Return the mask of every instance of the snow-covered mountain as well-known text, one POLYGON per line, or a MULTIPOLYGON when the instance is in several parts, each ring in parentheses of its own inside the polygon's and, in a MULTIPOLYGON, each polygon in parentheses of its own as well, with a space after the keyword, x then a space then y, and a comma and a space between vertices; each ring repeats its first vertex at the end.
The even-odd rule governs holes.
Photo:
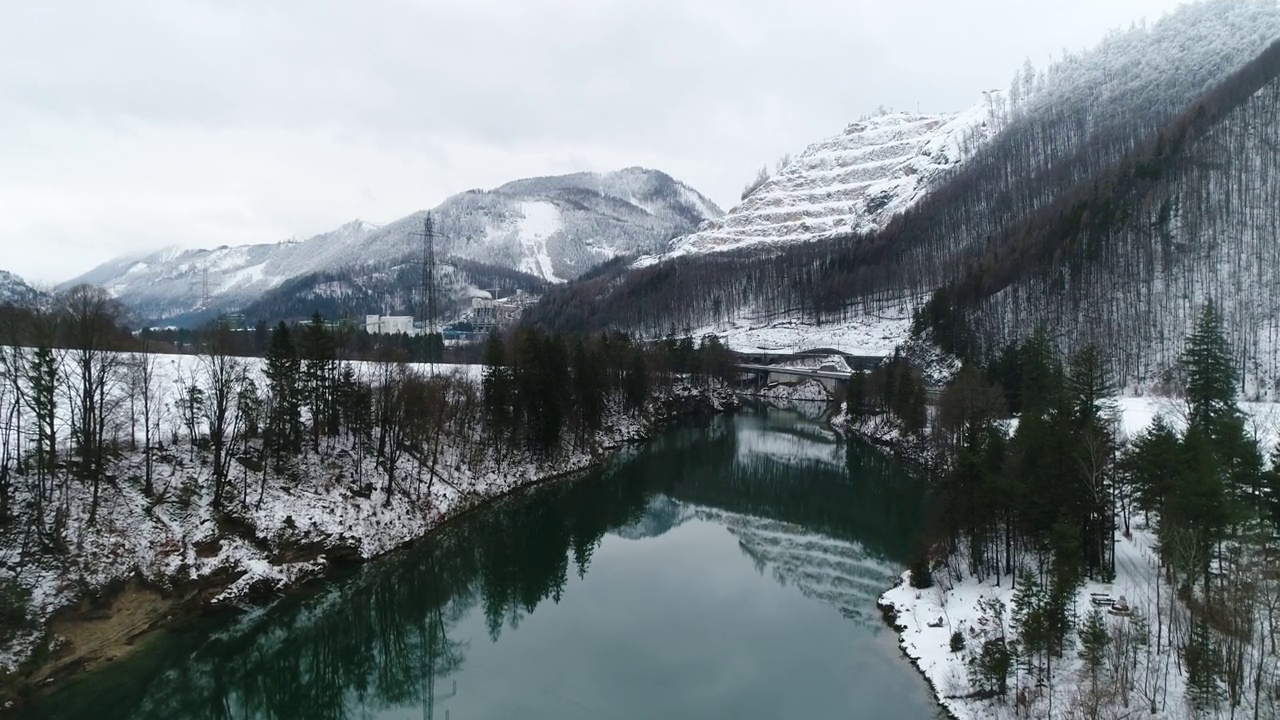
POLYGON ((15 274, 0 269, 0 305, 11 305, 26 306, 34 303, 40 299, 43 294, 32 287, 20 277, 15 274))
POLYGON ((643 259, 643 265, 668 257, 736 249, 759 244, 787 244, 876 230, 927 193, 941 173, 957 166, 989 137, 994 127, 990 102, 983 102, 961 113, 932 115, 888 113, 851 123, 842 133, 811 145, 724 216, 707 221, 693 233, 673 240, 663 256, 643 259))
MULTIPOLYGON (((671 239, 722 213, 716 205, 695 190, 659 171, 635 167, 605 174, 587 173, 518 180, 489 191, 473 190, 454 195, 432 210, 437 257, 466 259, 529 273, 552 283, 572 278, 615 256, 653 253, 671 239)), ((67 282, 64 287, 85 281, 103 286, 146 319, 159 320, 244 307, 292 278, 370 264, 395 265, 418 255, 426 210, 382 226, 357 220, 307 240, 195 250, 168 249, 142 256, 116 259, 67 282)))

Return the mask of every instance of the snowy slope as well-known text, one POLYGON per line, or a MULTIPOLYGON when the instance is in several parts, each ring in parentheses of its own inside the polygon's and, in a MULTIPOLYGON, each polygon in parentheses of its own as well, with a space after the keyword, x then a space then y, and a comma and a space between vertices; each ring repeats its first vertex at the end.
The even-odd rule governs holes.
MULTIPOLYGON (((636 167, 605 174, 585 173, 514 181, 490 191, 473 190, 454 195, 432 210, 437 240, 437 258, 456 257, 527 272, 554 283, 571 278, 617 255, 655 252, 669 239, 721 213, 713 203, 689 187, 659 171, 636 167)), ((144 256, 118 258, 64 284, 87 282, 102 285, 145 318, 163 320, 202 311, 216 312, 243 307, 295 277, 374 263, 395 264, 417 256, 426 210, 380 226, 357 220, 307 240, 196 250, 167 249, 144 256)))
POLYGON ((851 124, 840 134, 813 144, 723 217, 705 222, 695 233, 673 240, 666 253, 645 262, 682 255, 729 250, 765 243, 794 243, 851 233, 867 233, 882 227, 891 217, 915 203, 943 172, 960 164, 988 137, 994 126, 985 102, 958 114, 924 115, 903 113, 885 114, 851 124))
POLYGON ((34 303, 42 296, 41 292, 33 288, 20 277, 4 270, 0 270, 0 305, 12 305, 25 306, 34 303))
POLYGON ((560 210, 550 202, 527 202, 520 202, 521 216, 517 224, 517 236, 520 241, 523 255, 519 269, 530 274, 538 276, 550 282, 558 282, 547 247, 548 240, 554 235, 563 231, 564 225, 560 210))
POLYGON ((292 240, 276 243, 188 250, 169 248, 142 256, 117 258, 61 285, 65 287, 84 282, 100 285, 145 318, 162 320, 204 309, 222 311, 242 305, 295 276, 342 262, 355 255, 377 226, 356 219, 332 231, 302 241, 292 240))

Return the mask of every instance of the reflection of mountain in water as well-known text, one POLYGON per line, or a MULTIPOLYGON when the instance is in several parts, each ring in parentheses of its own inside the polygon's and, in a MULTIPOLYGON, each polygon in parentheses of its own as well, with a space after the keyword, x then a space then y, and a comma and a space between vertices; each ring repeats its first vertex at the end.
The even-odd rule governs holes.
POLYGON ((659 536, 698 516, 695 510, 664 495, 658 494, 650 497, 643 516, 632 522, 612 530, 611 534, 624 538, 635 540, 659 536))
POLYGON ((812 533, 797 525, 699 507, 696 516, 723 524, 737 537, 742 551, 755 562, 757 570, 763 573, 767 569, 780 584, 797 588, 804 595, 834 606, 846 617, 860 624, 880 622, 874 611, 875 601, 900 570, 897 565, 871 555, 861 544, 839 540, 812 533))

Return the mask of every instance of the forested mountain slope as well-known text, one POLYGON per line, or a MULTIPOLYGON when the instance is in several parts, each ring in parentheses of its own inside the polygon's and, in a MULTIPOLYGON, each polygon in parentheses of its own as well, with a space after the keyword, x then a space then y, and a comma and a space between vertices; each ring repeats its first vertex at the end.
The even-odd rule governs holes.
MULTIPOLYGON (((518 180, 489 191, 473 190, 453 195, 433 210, 437 257, 453 257, 537 276, 545 282, 560 282, 618 255, 653 253, 669 240, 720 214, 719 207, 691 188, 659 171, 633 167, 609 173, 586 173, 518 180)), ((188 322, 252 304, 266 293, 300 277, 358 272, 351 269, 372 265, 396 266, 419 257, 425 210, 380 227, 359 220, 306 240, 201 250, 169 249, 141 257, 119 258, 68 282, 63 287, 83 282, 101 285, 145 319, 169 323, 188 322)), ((307 291, 323 295, 327 290, 308 286, 307 291)))
POLYGON ((1041 323, 1068 349, 1093 341, 1107 348, 1119 377, 1128 383, 1155 383, 1177 366, 1187 330, 1198 308, 1213 299, 1224 316, 1245 393, 1274 392, 1280 373, 1280 106, 1280 44, 1275 44, 1112 169, 1056 199, 1053 204, 973 254, 949 288, 938 296, 934 322, 956 348, 977 353, 1023 337, 1041 323))
POLYGON ((797 319, 838 325, 858 321, 889 307, 915 306, 939 288, 953 287, 954 313, 947 300, 934 306, 938 326, 955 327, 956 349, 983 352, 1046 323, 1066 352, 1091 338, 1105 342, 1122 382, 1151 382, 1176 359, 1191 308, 1211 295, 1222 303, 1251 388, 1276 375, 1267 287, 1278 262, 1262 240, 1271 236, 1276 122, 1269 115, 1272 41, 1280 35, 1280 15, 1274 2, 1213 0, 1181 8, 1153 25, 1112 34, 1093 51, 1066 57, 1045 72, 1023 69, 1009 90, 1000 131, 931 191, 878 232, 810 242, 761 258, 741 251, 680 258, 626 273, 617 268, 551 293, 531 318, 567 328, 627 327, 655 333, 735 322, 744 317, 763 324, 797 319), (576 311, 581 303, 595 303, 592 317, 576 311))

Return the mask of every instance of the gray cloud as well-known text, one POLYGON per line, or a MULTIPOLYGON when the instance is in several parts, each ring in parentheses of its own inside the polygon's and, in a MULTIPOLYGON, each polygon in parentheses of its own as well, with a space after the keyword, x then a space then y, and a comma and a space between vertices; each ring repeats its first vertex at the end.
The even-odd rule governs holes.
POLYGON ((1051 54, 1092 45, 1111 27, 1158 15, 1177 0, 793 0, 650 0, 644 3, 567 0, 382 0, 377 2, 136 0, 59 0, 6 7, 0 47, 0 265, 43 282, 63 280, 115 255, 168 245, 201 246, 269 241, 324 231, 355 217, 382 223, 435 203, 455 192, 532 175, 644 165, 669 171, 729 207, 758 165, 834 132, 878 106, 935 111, 956 110, 978 101, 980 90, 1005 86, 1026 56, 1041 67, 1051 54))

